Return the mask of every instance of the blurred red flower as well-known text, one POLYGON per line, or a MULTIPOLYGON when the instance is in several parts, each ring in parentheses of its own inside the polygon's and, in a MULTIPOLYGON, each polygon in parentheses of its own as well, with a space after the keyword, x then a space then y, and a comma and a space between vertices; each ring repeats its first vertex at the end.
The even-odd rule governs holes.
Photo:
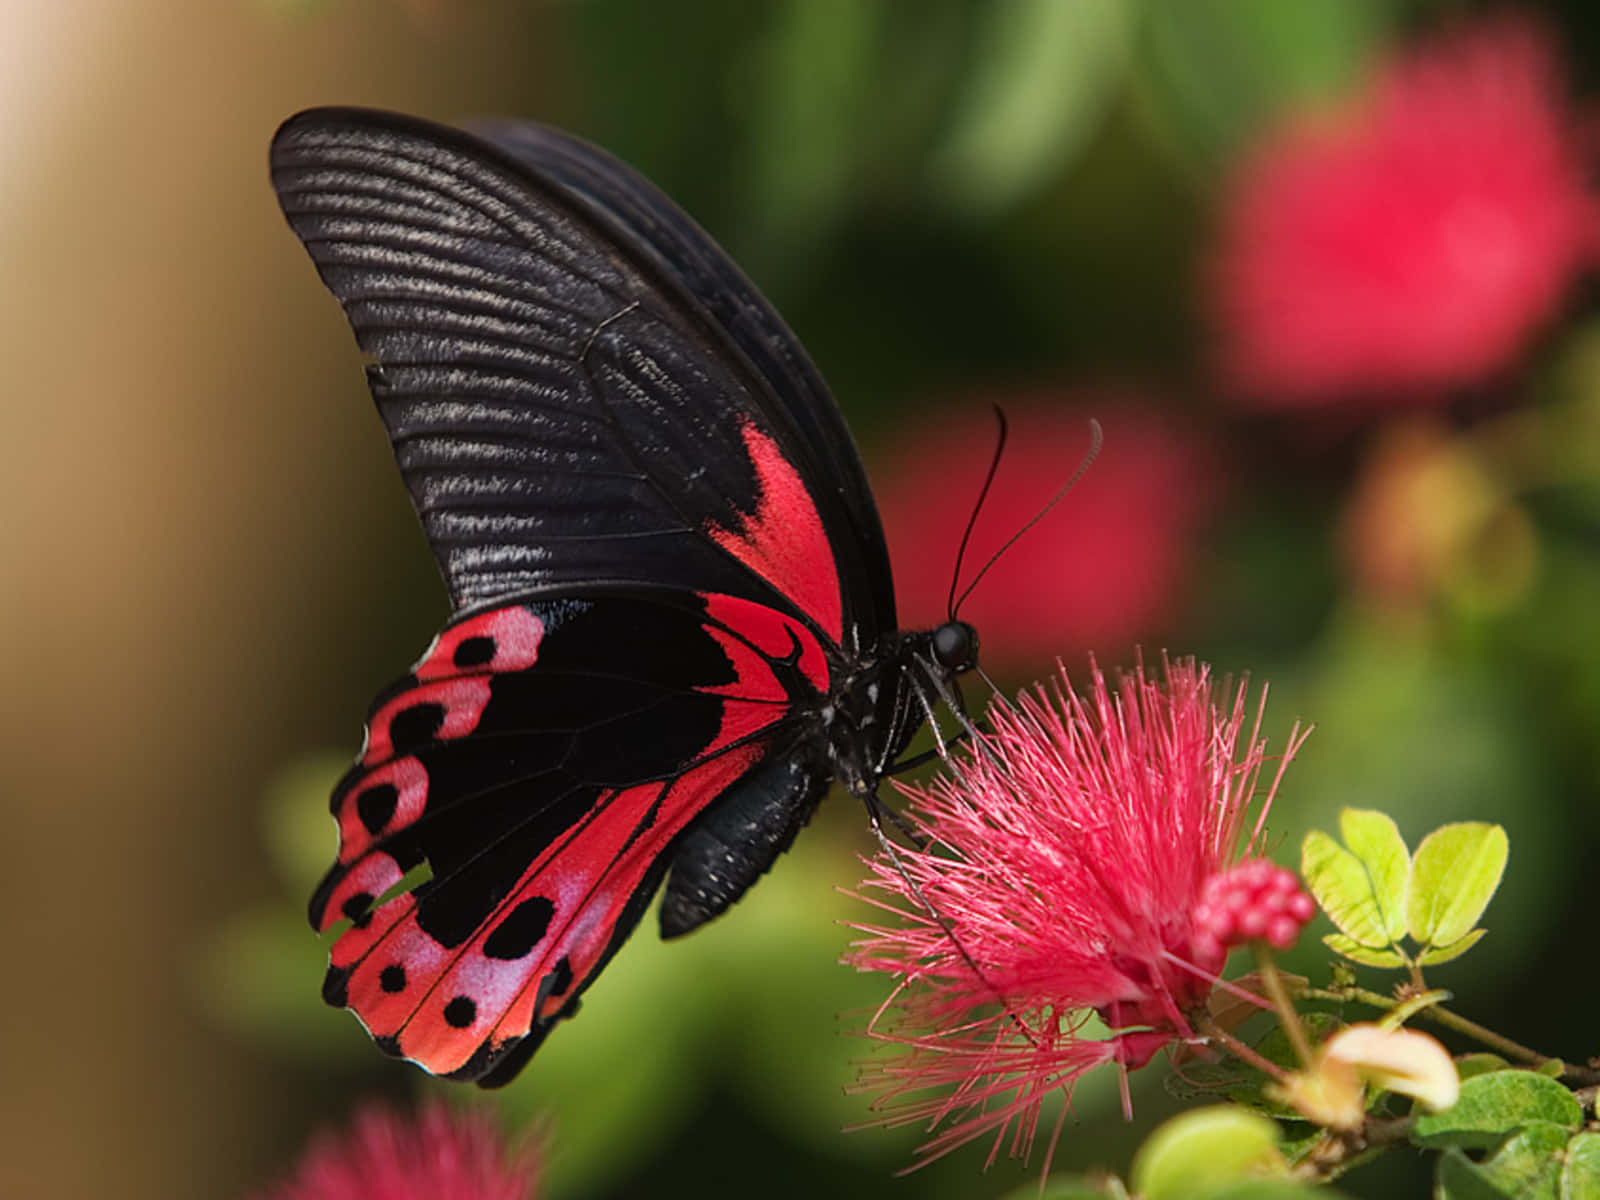
POLYGON ((293 1177, 259 1195, 256 1200, 531 1200, 536 1193, 537 1165, 530 1150, 510 1153, 504 1148, 492 1116, 486 1112, 453 1112, 441 1104, 432 1104, 414 1118, 401 1116, 382 1108, 368 1108, 360 1114, 347 1134, 321 1136, 310 1148, 293 1177))
MULTIPOLYGON (((1121 654, 1137 639, 1163 631, 1180 611, 1193 540, 1210 512, 1217 489, 1210 454, 1154 411, 1120 397, 1079 394, 1052 403, 1044 397, 1005 403, 1012 436, 966 557, 962 587, 1004 541, 1023 527, 1071 474, 1090 445, 1089 418, 1098 418, 1105 430, 1104 446, 1094 465, 1053 512, 1008 550, 973 593, 961 612, 981 632, 981 659, 991 670, 1037 670, 1041 660, 1090 648, 1121 654)), ((997 425, 989 407, 970 405, 897 443, 898 461, 879 463, 873 477, 892 557, 901 627, 920 629, 943 622, 955 556, 993 448, 997 425)))
POLYGON ((1460 29, 1381 66, 1368 93, 1336 113, 1293 117, 1245 157, 1227 194, 1211 279, 1223 368, 1234 386, 1257 403, 1311 404, 1349 394, 1431 400, 1448 388, 1477 381, 1508 365, 1555 308, 1596 242, 1596 210, 1588 193, 1558 51, 1540 25, 1502 18, 1460 29))
MULTIPOLYGON (((1207 668, 1186 660, 1166 664, 1161 681, 1138 669, 1122 677, 1114 693, 1093 665, 1086 697, 1073 692, 1064 671, 1053 688, 1024 693, 1016 706, 997 700, 987 710, 993 731, 957 753, 949 771, 926 786, 904 786, 909 817, 928 847, 875 857, 862 896, 897 918, 890 926, 856 926, 866 934, 845 960, 859 969, 892 973, 900 982, 867 1032, 904 1049, 868 1063, 861 1087, 877 1093, 881 1124, 946 1124, 922 1149, 929 1159, 992 1131, 991 1161, 1011 1129, 1011 1153, 1025 1155, 1034 1143, 1042 1100, 1096 1065, 1115 1061, 1123 1072, 1145 1065, 1159 1050, 1195 1035, 1194 1014, 1208 1001, 1236 929, 1219 937, 1218 907, 1237 917, 1246 906, 1221 897, 1212 881, 1257 848, 1282 769, 1304 738, 1296 729, 1273 777, 1257 797, 1267 751, 1243 684, 1216 697, 1207 668), (1096 1013, 1110 1032, 1090 1037, 1083 1025, 1096 1013)), ((1275 875, 1263 882, 1252 867, 1245 882, 1280 907, 1275 875)))

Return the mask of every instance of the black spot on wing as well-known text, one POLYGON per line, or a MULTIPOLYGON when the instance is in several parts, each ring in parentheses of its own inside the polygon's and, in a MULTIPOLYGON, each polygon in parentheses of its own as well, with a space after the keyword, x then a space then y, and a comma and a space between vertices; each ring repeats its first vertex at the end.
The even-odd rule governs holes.
POLYGON ((374 836, 379 835, 393 817, 398 803, 399 791, 393 784, 383 783, 367 788, 358 795, 356 801, 358 814, 365 828, 374 836))
POLYGON ((453 662, 456 667, 464 670, 488 665, 495 658, 496 646, 493 637, 483 636, 474 636, 462 640, 454 651, 453 662))
POLYGON ((347 967, 330 966, 325 975, 322 988, 322 996, 326 1003, 333 1007, 342 1008, 347 1006, 348 992, 348 985, 351 969, 347 967))
POLYGON ((374 897, 370 892, 359 892, 353 894, 346 899, 341 907, 342 915, 351 920, 357 928, 364 928, 371 922, 374 897))
POLYGON ((407 983, 407 976, 404 966, 398 963, 394 963, 385 967, 380 974, 379 981, 382 991, 388 994, 397 994, 405 990, 407 983))
POLYGON ((389 728, 390 740, 396 756, 402 755, 433 740, 443 725, 446 714, 445 706, 435 702, 423 702, 402 710, 392 718, 389 728))
POLYGON ((493 930, 483 944, 483 952, 487 957, 504 960, 514 960, 526 957, 545 936, 555 911, 554 903, 544 896, 535 896, 518 904, 493 930))
POLYGON ((443 1011, 444 1020, 453 1028, 462 1029, 470 1027, 475 1019, 477 1010, 476 1004, 469 996, 457 995, 448 1002, 443 1011))

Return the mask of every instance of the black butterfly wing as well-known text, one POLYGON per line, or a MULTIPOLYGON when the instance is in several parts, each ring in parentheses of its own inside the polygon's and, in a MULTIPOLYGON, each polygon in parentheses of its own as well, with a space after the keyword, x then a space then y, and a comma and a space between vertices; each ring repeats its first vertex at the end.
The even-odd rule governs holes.
POLYGON ((636 924, 687 830, 714 804, 745 794, 770 806, 772 855, 784 846, 828 782, 826 763, 805 729, 803 709, 829 688, 826 654, 804 621, 735 597, 629 587, 584 599, 534 600, 475 612, 449 624, 413 671, 374 702, 362 755, 334 791, 331 807, 341 834, 338 860, 310 902, 312 925, 326 932, 346 923, 331 950, 324 997, 354 1011, 382 1048, 441 1075, 499 1083, 507 1078, 594 978, 636 924), (426 862, 432 877, 408 888, 407 874, 426 862))
POLYGON ((517 121, 482 121, 470 128, 517 158, 529 170, 557 182, 620 242, 631 245, 657 265, 659 276, 677 289, 685 302, 703 308, 765 379, 819 471, 811 486, 836 494, 854 538, 841 538, 841 571, 872 603, 876 630, 896 629, 894 596, 879 514, 857 448, 826 383, 785 322, 737 266, 676 204, 631 168, 599 148, 549 127, 517 121))
POLYGON ((535 589, 628 581, 714 591, 799 610, 831 641, 869 643, 894 626, 892 585, 882 535, 854 447, 816 372, 788 330, 720 250, 648 183, 598 150, 551 131, 495 126, 498 143, 394 113, 331 109, 302 113, 280 128, 270 156, 280 203, 371 358, 369 381, 401 469, 458 609, 479 606, 535 589))

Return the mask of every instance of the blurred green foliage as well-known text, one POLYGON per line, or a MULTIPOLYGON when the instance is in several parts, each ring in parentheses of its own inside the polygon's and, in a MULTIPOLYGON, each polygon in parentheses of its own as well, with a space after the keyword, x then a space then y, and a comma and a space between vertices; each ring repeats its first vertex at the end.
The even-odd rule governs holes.
MULTIPOLYGON (((1475 5, 1371 0, 1004 0, 982 5, 957 0, 577 1, 547 6, 548 44, 529 49, 560 86, 532 115, 573 128, 635 164, 713 231, 786 314, 830 379, 876 470, 890 470, 939 409, 1020 389, 1127 378, 1225 445, 1228 495, 1174 628, 1148 631, 1157 644, 1271 681, 1276 743, 1294 719, 1317 724, 1273 811, 1277 858, 1287 862, 1303 831, 1350 805, 1392 813, 1408 840, 1446 821, 1495 821, 1509 832, 1513 859, 1471 971, 1437 969, 1460 1009, 1552 1054, 1594 1054, 1589 994, 1587 871, 1600 819, 1600 327, 1578 302, 1504 394, 1470 398, 1438 420, 1435 437, 1472 488, 1437 490, 1430 511, 1463 514, 1416 586, 1398 600, 1374 591, 1351 560, 1349 515, 1376 450, 1405 416, 1239 415, 1208 381, 1194 279, 1226 164, 1287 106, 1321 102, 1356 84, 1376 54, 1475 5), (1546 980, 1534 1005, 1520 981, 1546 980)), ((1030 1169, 1003 1162, 983 1177, 978 1146, 903 1180, 917 1131, 839 1133, 870 1118, 863 1098, 843 1094, 866 1042, 842 1036, 882 1001, 884 984, 837 966, 849 922, 872 914, 833 890, 857 877, 852 855, 868 850, 859 813, 837 801, 732 915, 678 944, 659 944, 650 919, 516 1085, 495 1097, 511 1123, 550 1122, 550 1196, 664 1196, 753 1187, 774 1195, 997 1196, 1027 1181, 1030 1169)), ((323 951, 299 915, 309 885, 332 855, 324 798, 338 768, 322 759, 288 768, 264 809, 283 892, 269 905, 231 918, 199 964, 218 1019, 329 1087, 440 1086, 379 1058, 348 1016, 325 1011, 317 995, 323 951)), ((1136 1134, 1123 1127, 1109 1079, 1078 1089, 1055 1162, 1063 1169, 1126 1168, 1136 1134)), ((437 616, 437 596, 417 596, 351 648, 349 673, 410 662, 437 616)), ((1592 74, 1600 31, 1590 10, 1577 3, 1548 9, 1580 80, 1592 74)), ((1340 1181, 1350 1195, 1395 1195, 1427 1184, 1403 1161, 1340 1181)), ((1289 968, 1322 980, 1327 953, 1308 936, 1289 968)), ((1166 1109, 1146 1085, 1134 1097, 1143 1129, 1166 1109)), ((294 18, 314 37, 318 7, 298 4, 294 18)), ((1391 524, 1429 515, 1397 508, 1391 524)), ((1058 649, 1074 667, 1084 647, 1058 649)))

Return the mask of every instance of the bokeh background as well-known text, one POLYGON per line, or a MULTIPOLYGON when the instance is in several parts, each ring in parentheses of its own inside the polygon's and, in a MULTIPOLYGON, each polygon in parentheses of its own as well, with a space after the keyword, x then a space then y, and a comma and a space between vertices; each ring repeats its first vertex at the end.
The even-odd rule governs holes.
MULTIPOLYGON (((4 368, 3 740, 5 969, 0 1194, 19 1197, 241 1197, 286 1172, 311 1131, 369 1100, 451 1091, 377 1055, 351 1020, 317 1000, 323 949, 301 923, 305 892, 333 850, 324 794, 356 746, 368 697, 415 658, 445 614, 445 600, 372 413, 348 330, 277 212, 265 175, 266 143, 280 119, 313 103, 359 103, 452 117, 525 114, 577 130, 644 169, 735 253, 809 346, 858 434, 889 525, 907 623, 941 615, 956 541, 991 450, 994 403, 1009 411, 1014 437, 978 549, 1013 533, 1078 462, 1096 416, 1107 442, 1090 475, 969 600, 992 666, 1011 687, 1095 652, 1109 665, 1168 648, 1271 683, 1270 727, 1317 723, 1275 811, 1281 861, 1344 803, 1387 809, 1413 840, 1445 819, 1496 820, 1511 832, 1512 863, 1481 948, 1435 975, 1465 1011, 1554 1055, 1594 1055, 1592 880, 1600 783, 1600 318, 1593 300, 1600 222, 1590 184, 1600 144, 1600 25, 1588 0, 1517 7, 1411 0, 298 0, 0 1, 0 362, 4 368)), ((1000 1196, 1038 1170, 965 1153, 905 1178, 916 1131, 839 1132, 871 1115, 845 1088, 883 984, 838 966, 866 837, 857 807, 837 799, 734 915, 682 944, 662 947, 648 924, 495 1110, 508 1129, 545 1128, 547 1195, 1000 1196)), ((1080 1087, 1057 1163, 1123 1169, 1139 1132, 1170 1108, 1155 1065, 1135 1089, 1136 1127, 1123 1125, 1108 1080, 1080 1087)), ((1351 1175, 1348 1191, 1378 1197, 1426 1186, 1416 1162, 1351 1175)))

